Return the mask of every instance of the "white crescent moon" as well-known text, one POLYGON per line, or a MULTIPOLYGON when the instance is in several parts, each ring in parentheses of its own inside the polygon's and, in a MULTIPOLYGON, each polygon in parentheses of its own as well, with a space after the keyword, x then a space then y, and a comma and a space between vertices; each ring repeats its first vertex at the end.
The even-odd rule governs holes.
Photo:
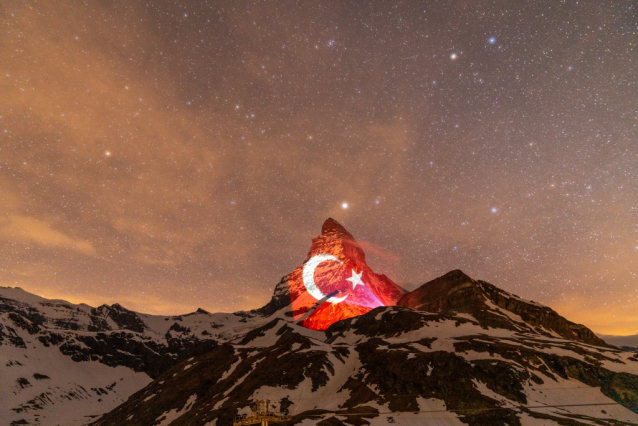
MULTIPOLYGON (((330 260, 342 263, 339 259, 332 255, 326 254, 319 254, 308 260, 304 266, 302 275, 304 284, 307 290, 315 299, 320 300, 326 296, 318 289, 314 280, 314 273, 317 266, 322 262, 330 260)), ((342 297, 332 297, 326 300, 334 304, 339 303, 346 299, 349 295, 342 297)))

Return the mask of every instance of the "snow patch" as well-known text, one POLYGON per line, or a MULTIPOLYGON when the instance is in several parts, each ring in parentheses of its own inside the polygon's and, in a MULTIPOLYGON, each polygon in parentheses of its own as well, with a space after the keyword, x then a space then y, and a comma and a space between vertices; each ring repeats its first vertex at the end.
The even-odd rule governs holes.
POLYGON ((219 408, 228 398, 227 396, 226 398, 224 398, 219 401, 213 406, 213 410, 215 410, 219 408))
POLYGON ((474 385, 480 393, 494 400, 501 402, 501 407, 516 407, 513 403, 505 397, 493 391, 487 387, 484 383, 479 381, 476 379, 471 379, 474 385))
POLYGON ((528 402, 527 406, 533 411, 558 416, 569 414, 583 415, 598 418, 603 418, 623 421, 632 424, 638 424, 638 414, 631 411, 606 396, 596 387, 590 387, 574 379, 566 380, 559 378, 558 382, 549 379, 543 384, 524 385, 524 391, 527 396, 528 402), (561 405, 565 407, 535 408, 544 405, 561 405), (583 406, 583 404, 606 404, 604 405, 595 405, 583 406), (606 414, 600 411, 604 410, 606 414))
POLYGON ((220 381, 224 380, 225 379, 231 375, 239 364, 243 361, 242 360, 240 357, 237 361, 230 366, 229 366, 228 370, 224 372, 219 380, 220 381))
POLYGON ((197 399, 197 394, 191 395, 182 409, 172 409, 160 415, 155 421, 159 421, 161 423, 157 423, 156 426, 168 426, 172 422, 190 410, 196 401, 197 399))
POLYGON ((257 363, 258 363, 263 360, 262 359, 258 359, 252 364, 249 370, 245 375, 238 379, 237 380, 224 394, 225 398, 226 397, 240 384, 252 373, 257 363))

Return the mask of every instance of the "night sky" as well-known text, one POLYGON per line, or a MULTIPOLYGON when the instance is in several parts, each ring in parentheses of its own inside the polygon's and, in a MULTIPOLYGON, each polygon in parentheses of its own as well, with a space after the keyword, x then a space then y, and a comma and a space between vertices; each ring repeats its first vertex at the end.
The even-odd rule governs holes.
POLYGON ((141 2, 107 1, 1 2, 0 15, 0 286, 17 286, 45 297, 97 305, 118 302, 133 310, 158 314, 251 309, 266 304, 277 281, 302 263, 325 218, 335 217, 362 243, 370 266, 410 290, 454 268, 526 298, 547 304, 569 319, 608 334, 638 334, 638 3, 634 1, 376 1, 141 2))

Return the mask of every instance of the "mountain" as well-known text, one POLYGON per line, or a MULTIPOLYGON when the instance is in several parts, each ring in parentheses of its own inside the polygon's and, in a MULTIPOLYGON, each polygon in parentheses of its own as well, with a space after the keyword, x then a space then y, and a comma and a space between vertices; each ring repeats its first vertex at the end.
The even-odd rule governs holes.
POLYGON ((333 219, 329 218, 323 223, 321 235, 314 239, 306 259, 302 264, 286 277, 287 290, 283 289, 286 299, 286 303, 291 302, 292 306, 291 316, 302 319, 305 327, 316 330, 324 330, 337 321, 366 313, 379 306, 395 305, 404 293, 403 289, 384 275, 375 274, 366 263, 364 252, 356 240, 343 226, 333 219), (335 295, 327 301, 342 300, 337 303, 320 303, 327 295, 335 295))
POLYGON ((621 348, 626 351, 638 352, 638 334, 632 335, 621 336, 615 335, 604 335, 600 334, 597 336, 602 339, 607 343, 621 348))
POLYGON ((19 288, 0 287, 0 403, 0 418, 18 424, 83 424, 92 418, 116 407, 132 394, 175 365, 186 359, 206 353, 217 346, 226 334, 235 336, 254 326, 247 325, 247 313, 227 314, 211 314, 203 310, 180 316, 159 316, 136 313, 116 304, 93 308, 84 304, 77 305, 61 300, 48 300, 29 293, 19 288))
POLYGON ((229 425, 236 414, 248 414, 255 399, 270 399, 272 409, 292 415, 288 425, 436 424, 441 425, 531 425, 638 424, 638 355, 610 346, 583 326, 570 322, 548 307, 521 298, 455 269, 407 294, 388 278, 370 271, 358 242, 339 224, 329 218, 313 243, 304 263, 279 282, 269 303, 259 309, 231 314, 211 314, 202 310, 183 316, 153 316, 132 312, 118 305, 93 307, 43 299, 16 288, 0 288, 0 377, 10 385, 0 387, 0 417, 16 424, 157 425, 229 425))
MULTIPOLYGON (((295 293, 304 293, 303 265, 279 283, 269 304, 254 313, 268 322, 221 344, 207 353, 174 366, 114 410, 92 423, 97 426, 118 425, 229 425, 237 414, 249 414, 255 399, 270 399, 273 410, 290 414, 293 418, 285 424, 354 425, 406 424, 533 425, 638 424, 638 356, 610 346, 584 326, 570 322, 546 306, 520 298, 486 282, 474 280, 457 269, 406 294, 390 293, 391 284, 376 292, 393 294, 386 304, 335 322, 331 314, 339 311, 327 299, 317 307, 317 297, 309 298, 302 311, 295 304, 295 293), (318 316, 314 322, 306 322, 308 312, 318 316), (327 329, 312 326, 330 321, 327 329)), ((323 282, 324 294, 345 284, 354 254, 362 258, 358 250, 340 250, 344 242, 356 248, 353 237, 329 220, 314 243, 304 265, 325 253, 337 253, 345 268, 333 261, 331 283, 323 282)), ((364 269, 361 263, 354 264, 355 274, 364 269)), ((364 285, 372 281, 370 274, 364 274, 364 285)), ((321 271, 315 274, 315 283, 321 283, 321 271)))
POLYGON ((497 328, 503 328, 515 331, 538 333, 542 335, 559 337, 599 346, 608 346, 603 339, 599 338, 585 326, 573 323, 560 316, 550 308, 534 302, 524 300, 517 296, 506 292, 493 285, 483 281, 475 281, 459 270, 449 272, 443 276, 425 284, 418 289, 404 296, 398 301, 398 305, 431 312, 450 311, 464 312, 470 314, 484 325, 497 328), (510 313, 514 314, 519 317, 514 317, 510 313))

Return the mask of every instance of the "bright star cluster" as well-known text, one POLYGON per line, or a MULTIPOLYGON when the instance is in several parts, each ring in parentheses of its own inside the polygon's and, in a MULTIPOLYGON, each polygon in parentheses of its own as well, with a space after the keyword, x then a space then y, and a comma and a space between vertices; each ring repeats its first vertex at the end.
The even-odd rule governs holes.
POLYGON ((258 308, 268 301, 275 284, 303 261, 325 218, 334 216, 360 241, 371 267, 410 289, 456 268, 520 296, 547 304, 568 318, 603 333, 638 333, 638 51, 638 31, 635 1, 568 2, 544 1, 400 2, 177 2, 6 2, 0 12, 0 286, 18 286, 42 296, 92 304, 116 303, 148 313, 185 313, 201 307, 211 312, 258 308))

